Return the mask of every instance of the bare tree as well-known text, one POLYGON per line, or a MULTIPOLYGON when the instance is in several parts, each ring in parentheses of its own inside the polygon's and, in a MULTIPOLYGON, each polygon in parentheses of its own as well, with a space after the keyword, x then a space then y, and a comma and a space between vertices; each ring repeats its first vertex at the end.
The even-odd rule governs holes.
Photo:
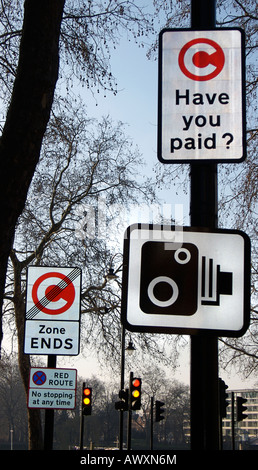
POLYGON ((13 435, 13 442, 19 443, 22 445, 26 444, 27 440, 27 434, 26 417, 27 413, 25 395, 24 390, 19 372, 16 355, 3 355, 3 356, 0 366, 1 373, 0 388, 0 409, 1 425, 3 432, 1 438, 6 438, 12 431, 13 435))
MULTIPOLYGON (((136 2, 113 0, 105 1, 83 0, 76 2, 69 0, 2 0, 0 6, 0 74, 2 105, 2 113, 4 122, 0 144, 0 205, 1 209, 0 252, 0 311, 2 306, 7 264, 17 221, 24 207, 32 178, 39 159, 42 141, 50 115, 58 76, 71 87, 77 80, 92 91, 92 87, 99 87, 116 92, 115 80, 110 69, 110 54, 117 45, 123 32, 140 44, 154 31, 153 22, 162 7, 155 0, 152 15, 136 2)), ((0 334, 0 343, 2 339, 2 328, 0 334)))
MULTIPOLYGON (((91 344, 106 357, 111 357, 120 352, 119 340, 120 330, 120 294, 119 281, 113 285, 109 284, 105 276, 112 265, 117 273, 121 272, 121 254, 117 253, 114 266, 115 241, 117 228, 115 220, 119 211, 124 211, 128 204, 139 203, 141 198, 151 202, 154 196, 153 186, 147 178, 136 179, 136 171, 139 175, 141 160, 139 153, 125 134, 122 123, 114 124, 109 117, 98 123, 87 118, 85 110, 81 104, 75 109, 60 100, 58 108, 54 110, 45 138, 42 150, 42 156, 34 176, 26 205, 17 224, 14 243, 10 255, 10 262, 5 297, 5 308, 9 315, 14 310, 17 332, 20 370, 26 392, 28 390, 30 363, 30 356, 23 354, 26 269, 31 264, 38 265, 63 266, 76 265, 83 268, 83 286, 81 298, 82 326, 81 343, 91 344)), ((38 410, 29 410, 29 423, 31 448, 40 445, 38 439, 40 422, 38 410)))
POLYGON ((154 434, 158 440, 167 442, 181 445, 186 443, 186 438, 185 429, 189 424, 190 404, 189 387, 172 378, 167 378, 164 370, 157 366, 152 365, 141 371, 142 383, 142 405, 141 418, 137 422, 139 427, 145 429, 149 426, 150 416, 150 400, 153 396, 154 408, 154 434), (157 399, 165 404, 161 407, 165 410, 162 416, 165 418, 159 423, 155 423, 155 403, 157 399))
MULTIPOLYGON (((15 80, 0 143, 0 199, 1 209, 0 294, 0 303, 1 307, 4 288, 7 263, 17 220, 24 206, 29 185, 39 157, 41 143, 49 117, 52 104, 55 86, 58 77, 60 24, 62 16, 64 1, 60 0, 51 0, 35 2, 27 0, 24 6, 24 20, 20 46, 19 60, 15 67, 15 80)), ((14 65, 4 62, 4 69, 7 74, 12 72, 14 65)), ((4 41, 11 41, 11 32, 3 31, 4 41)), ((2 3, 2 15, 6 14, 5 8, 7 4, 10 12, 10 2, 2 3)), ((16 41, 18 33, 13 32, 12 38, 16 41)), ((0 339, 3 337, 0 331, 0 339)))
MULTIPOLYGON (((142 44, 147 37, 154 32, 153 21, 163 6, 154 0, 152 15, 136 2, 114 0, 104 1, 83 0, 77 3, 70 0, 41 0, 37 2, 33 0, 2 0, 0 7, 0 53, 2 113, 4 122, 0 144, 0 171, 1 185, 0 206, 2 210, 0 265, 0 307, 2 311, 3 290, 6 284, 5 311, 9 310, 10 302, 14 302, 18 335, 20 368, 26 389, 28 381, 29 357, 22 354, 24 298, 24 272, 29 263, 36 263, 56 261, 55 251, 60 245, 60 236, 64 247, 62 261, 69 263, 73 255, 69 256, 70 241, 74 233, 70 223, 77 221, 73 211, 86 196, 93 200, 104 191, 109 190, 108 204, 112 204, 116 198, 126 197, 126 191, 119 192, 131 163, 138 157, 128 151, 128 143, 120 140, 120 147, 112 148, 112 140, 118 142, 118 128, 105 140, 109 126, 107 119, 99 128, 98 143, 101 136, 103 147, 99 147, 93 135, 88 135, 92 147, 87 149, 89 157, 84 167, 84 180, 82 174, 83 152, 79 168, 73 165, 73 156, 78 141, 71 131, 71 121, 63 116, 63 140, 67 146, 67 158, 54 168, 54 150, 41 152, 42 143, 51 112, 56 84, 59 76, 68 88, 77 83, 85 84, 91 92, 93 87, 116 92, 115 80, 110 69, 110 55, 124 32, 138 44, 142 44), (112 158, 112 163, 120 162, 115 171, 99 158, 105 153, 110 156, 112 151, 116 151, 118 156, 112 158), (33 185, 31 182, 41 155, 46 158, 47 169, 44 174, 36 173, 33 185), (6 282, 6 272, 9 255, 13 273, 13 290, 7 278, 6 282), (46 230, 46 219, 40 221, 34 211, 33 202, 37 204, 38 210, 42 210, 42 217, 49 217, 46 230), (69 183, 65 190, 64 180, 69 172, 69 183), (29 189, 31 198, 24 210, 29 189), (46 193, 47 184, 51 185, 50 195, 46 193), (54 179, 50 180, 50 170, 54 170, 54 179), (102 174, 106 171, 105 178, 98 176, 101 168, 102 174), (74 187, 78 182, 77 175, 81 176, 79 187, 74 187), (78 191, 70 197, 72 187, 78 191), (25 233, 32 243, 21 237, 25 233), (125 147, 128 155, 123 154, 125 147), (13 246, 14 235, 16 240, 13 246)), ((85 261, 85 252, 92 269, 89 274, 90 283, 83 295, 83 308, 84 312, 99 311, 98 325, 104 332, 113 327, 113 335, 105 335, 106 343, 115 346, 114 331, 120 328, 118 318, 112 322, 104 313, 118 306, 118 295, 108 287, 106 281, 96 283, 96 274, 103 266, 107 267, 112 256, 103 257, 97 241, 91 240, 84 250, 77 246, 78 259, 85 261), (90 255, 90 247, 95 244, 96 254, 90 255), (105 291, 105 307, 99 293, 105 291)), ((31 448, 38 448, 41 444, 39 414, 29 412, 29 424, 31 448)), ((61 117, 49 128, 48 136, 56 139, 61 117)), ((128 186, 133 203, 134 174, 128 186)), ((86 123, 78 123, 77 131, 86 123)), ((142 184, 138 188, 140 192, 145 190, 142 184)), ((94 327, 94 319, 87 331, 94 327)))
POLYGON ((239 26, 245 30, 246 40, 246 91, 247 113, 247 156, 246 161, 239 165, 222 165, 219 181, 220 185, 220 224, 229 228, 243 229, 250 237, 252 249, 251 264, 251 325, 245 336, 239 339, 221 339, 221 365, 229 369, 230 365, 234 365, 244 377, 249 377, 257 373, 258 361, 257 323, 258 317, 258 286, 257 267, 258 257, 257 234, 257 185, 258 177, 257 154, 257 123, 255 117, 257 113, 257 33, 257 14, 256 3, 251 0, 246 0, 242 3, 237 0, 233 0, 229 2, 219 1, 220 13, 220 20, 219 25, 234 27, 239 26))

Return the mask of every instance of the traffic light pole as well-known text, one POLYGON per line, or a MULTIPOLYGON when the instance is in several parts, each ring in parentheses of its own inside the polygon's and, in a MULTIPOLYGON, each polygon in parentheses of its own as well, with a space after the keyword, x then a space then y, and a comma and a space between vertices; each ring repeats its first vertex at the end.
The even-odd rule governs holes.
POLYGON ((81 413, 81 422, 80 437, 80 449, 82 452, 83 448, 83 444, 84 432, 84 416, 82 411, 81 413))
POLYGON ((154 402, 154 398, 152 395, 151 400, 151 412, 150 419, 151 417, 150 435, 150 450, 153 450, 153 414, 154 402))
MULTIPOLYGON (((125 359, 125 328, 123 324, 122 323, 121 340, 121 369, 120 386, 120 390, 124 390, 124 379, 125 359)), ((121 409, 119 413, 119 451, 123 450, 123 429, 124 415, 124 411, 121 409)))
POLYGON ((234 392, 231 392, 231 434, 232 446, 232 450, 235 450, 235 421, 234 404, 235 401, 234 396, 234 392))
MULTIPOLYGON (((218 338, 214 336, 210 337, 199 335, 191 337, 191 446, 192 450, 219 450, 219 421, 218 398, 218 338)), ((207 163, 195 162, 191 164, 191 204, 190 208, 191 222, 191 226, 206 227, 213 229, 217 227, 217 165, 213 163, 207 163)), ((215 18, 216 4, 215 0, 191 0, 191 28, 196 30, 214 28, 216 23, 215 18)))
MULTIPOLYGON (((127 437, 127 450, 131 450, 131 431, 132 417, 132 413, 130 401, 131 397, 129 395, 129 401, 128 416, 128 420, 127 437)), ((133 378, 133 372, 130 372, 129 384, 131 382, 133 378)))

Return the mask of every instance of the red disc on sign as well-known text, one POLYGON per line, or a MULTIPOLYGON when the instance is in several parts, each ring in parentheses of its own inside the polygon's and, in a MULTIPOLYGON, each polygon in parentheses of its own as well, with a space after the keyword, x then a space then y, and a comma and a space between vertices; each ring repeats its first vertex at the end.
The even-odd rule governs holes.
POLYGON ((224 52, 219 44, 214 41, 210 39, 204 38, 198 38, 190 41, 184 45, 179 54, 178 59, 179 66, 182 72, 189 78, 193 80, 200 81, 204 81, 209 80, 217 76, 222 70, 224 66, 225 60, 224 52), (214 48, 214 52, 210 54, 206 51, 198 51, 193 54, 192 61, 193 65, 198 69, 204 69, 211 64, 216 68, 211 72, 210 72, 205 75, 198 75, 198 73, 193 73, 185 63, 185 56, 187 52, 191 47, 197 44, 208 44, 214 48))
POLYGON ((44 313, 51 315, 56 315, 61 314, 68 310, 72 305, 74 301, 75 297, 75 288, 70 278, 59 272, 50 272, 44 274, 37 279, 33 286, 32 291, 32 298, 34 303, 36 307, 44 313), (49 284, 45 289, 44 295, 39 300, 38 295, 38 290, 41 284, 47 280, 49 280, 49 284), (62 299, 66 303, 60 307, 52 304, 62 299), (57 284, 53 284, 53 278, 58 278, 62 280, 57 284))

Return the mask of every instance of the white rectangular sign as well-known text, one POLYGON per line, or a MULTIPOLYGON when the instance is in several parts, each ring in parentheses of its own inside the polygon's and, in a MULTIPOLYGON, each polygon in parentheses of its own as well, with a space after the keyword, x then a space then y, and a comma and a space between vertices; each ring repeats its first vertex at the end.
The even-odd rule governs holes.
POLYGON ((27 320, 25 327, 24 349, 25 353, 37 355, 47 355, 51 354, 60 355, 79 355, 79 335, 80 333, 79 322, 43 321, 37 321, 27 320))
POLYGON ((30 372, 30 376, 28 398, 28 408, 59 409, 75 409, 76 399, 77 370, 73 369, 62 369, 40 368, 31 368, 30 372))
POLYGON ((243 31, 239 29, 221 29, 202 31, 165 29, 160 34, 159 57, 158 150, 158 159, 164 163, 185 163, 193 161, 199 161, 212 160, 216 162, 241 162, 245 157, 245 116, 244 41, 243 31))
POLYGON ((250 242, 247 235, 239 231, 219 229, 213 232, 187 227, 180 228, 161 226, 151 226, 140 224, 129 226, 124 242, 124 262, 122 304, 122 320, 126 328, 133 331, 142 331, 171 333, 194 334, 198 332, 215 334, 219 336, 242 336, 249 325, 250 303, 250 242))
POLYGON ((25 326, 24 352, 28 354, 34 354, 38 355, 42 354, 75 355, 79 355, 80 315, 81 273, 80 268, 40 267, 33 266, 28 268, 27 275, 26 309, 25 326))

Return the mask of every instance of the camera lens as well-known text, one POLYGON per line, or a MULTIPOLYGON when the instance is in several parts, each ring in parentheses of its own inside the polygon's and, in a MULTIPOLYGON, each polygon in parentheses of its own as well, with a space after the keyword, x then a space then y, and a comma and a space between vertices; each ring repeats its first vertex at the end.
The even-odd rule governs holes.
POLYGON ((189 250, 184 248, 179 248, 181 249, 176 250, 174 254, 174 260, 180 264, 186 264, 190 261, 191 257, 191 254, 189 250))
POLYGON ((170 278, 165 276, 158 276, 151 281, 148 287, 148 295, 150 299, 153 303, 154 304, 160 307, 167 307, 174 304, 178 297, 179 292, 177 284, 170 278), (154 290, 156 286, 161 283, 170 284, 168 285, 172 287, 172 295, 166 300, 161 300, 156 297, 154 293, 154 290))

